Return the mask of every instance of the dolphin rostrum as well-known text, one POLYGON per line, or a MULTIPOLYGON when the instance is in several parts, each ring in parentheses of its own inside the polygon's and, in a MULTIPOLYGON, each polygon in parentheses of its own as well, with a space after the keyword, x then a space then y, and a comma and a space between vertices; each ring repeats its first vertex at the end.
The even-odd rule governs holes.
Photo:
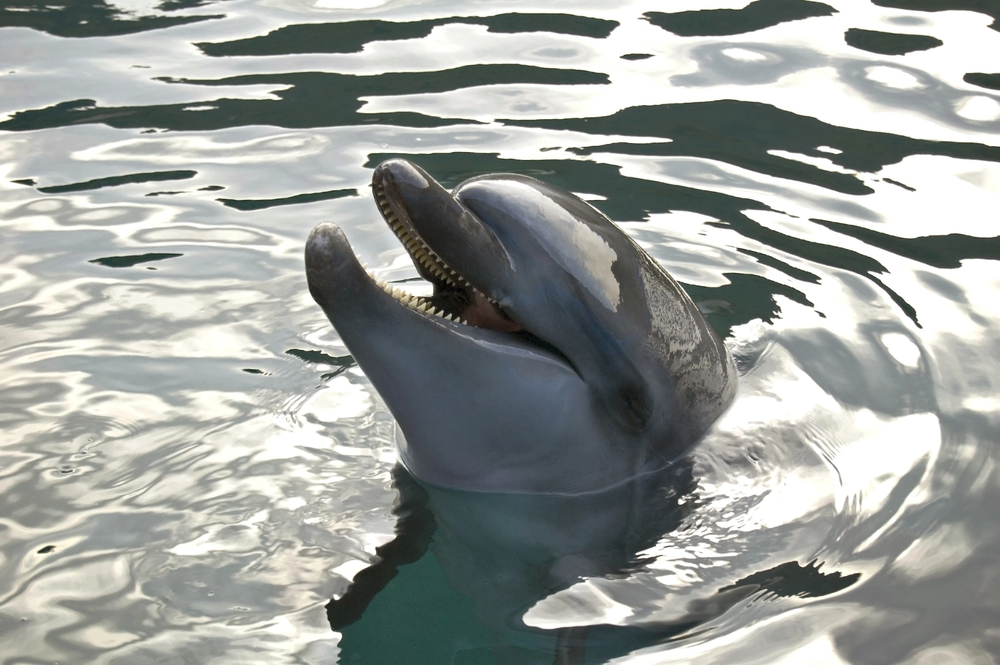
POLYGON ((375 168, 372 188, 379 210, 412 257, 420 275, 434 286, 433 296, 416 298, 371 277, 357 260, 342 229, 327 222, 314 228, 304 254, 310 291, 399 424, 401 460, 418 479, 441 487, 495 492, 576 494, 601 490, 645 472, 666 467, 694 443, 729 405, 736 391, 737 373, 728 350, 681 287, 644 251, 605 216, 573 194, 522 175, 501 174, 476 177, 463 182, 451 194, 417 165, 397 158, 375 168))

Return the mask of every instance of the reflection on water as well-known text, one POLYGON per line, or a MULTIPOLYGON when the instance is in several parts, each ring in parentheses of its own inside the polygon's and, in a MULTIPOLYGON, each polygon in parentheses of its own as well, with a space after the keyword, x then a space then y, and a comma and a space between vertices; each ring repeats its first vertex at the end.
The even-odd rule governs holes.
POLYGON ((748 3, 482 5, 450 2, 78 2, 48 5, 14 0, 0 3, 0 225, 0 534, 0 662, 554 663, 993 663, 1000 655, 997 633, 998 459, 997 234, 992 223, 1000 206, 1000 10, 977 0, 758 0, 748 3), (306 292, 300 251, 312 225, 334 219, 380 278, 425 289, 368 197, 371 168, 396 155, 413 160, 447 186, 494 170, 528 174, 577 193, 614 219, 683 284, 736 353, 741 373, 740 398, 710 433, 674 470, 600 496, 567 498, 473 495, 423 487, 396 466, 393 419, 306 292))

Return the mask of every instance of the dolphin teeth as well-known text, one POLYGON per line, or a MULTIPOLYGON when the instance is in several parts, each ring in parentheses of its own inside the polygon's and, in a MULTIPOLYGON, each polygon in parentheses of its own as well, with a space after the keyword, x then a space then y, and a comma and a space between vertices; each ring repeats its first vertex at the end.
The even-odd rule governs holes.
POLYGON ((454 320, 453 319, 453 315, 450 313, 443 317, 447 320, 450 321, 454 320))
POLYGON ((421 312, 426 312, 427 310, 427 306, 425 303, 421 303, 417 306, 417 310, 421 312))
POLYGON ((433 276, 453 286, 462 286, 471 287, 470 283, 448 264, 401 219, 397 215, 391 207, 389 198, 385 191, 376 189, 375 194, 376 201, 383 217, 415 263, 424 266, 433 276))

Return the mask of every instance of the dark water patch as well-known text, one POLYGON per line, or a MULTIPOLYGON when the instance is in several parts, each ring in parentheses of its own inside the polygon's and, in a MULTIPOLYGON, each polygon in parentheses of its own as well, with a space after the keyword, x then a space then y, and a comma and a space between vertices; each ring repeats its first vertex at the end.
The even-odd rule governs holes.
POLYGON ((489 32, 506 33, 547 32, 594 38, 606 38, 620 24, 616 21, 568 14, 530 13, 507 13, 483 18, 462 18, 457 21, 485 25, 489 32))
MULTIPOLYGON (((349 588, 340 598, 331 601, 326 605, 327 617, 332 629, 338 631, 359 621, 369 606, 376 597, 398 573, 401 566, 412 564, 422 559, 433 541, 437 523, 429 504, 429 495, 410 474, 397 471, 393 474, 394 487, 399 493, 399 498, 393 508, 397 521, 394 527, 395 538, 375 549, 376 562, 356 574, 349 588)), ((400 662, 395 659, 388 662, 400 662)))
POLYGON ((345 592, 326 606, 331 627, 342 634, 340 655, 343 662, 490 665, 501 663, 605 663, 639 648, 663 642, 685 629, 714 618, 751 594, 753 589, 711 596, 709 602, 690 602, 683 616, 665 623, 639 626, 602 625, 552 630, 524 624, 525 608, 576 581, 554 571, 568 558, 586 560, 607 578, 618 578, 640 570, 653 559, 641 553, 691 516, 697 483, 688 460, 681 460, 672 472, 655 474, 621 488, 589 495, 569 496, 464 492, 421 485, 399 466, 392 470, 393 486, 399 495, 392 511, 396 518, 393 540, 378 547, 372 565, 356 574, 345 592), (434 607, 435 622, 430 614, 414 616, 413 607, 434 607), (561 524, 575 524, 575 529, 562 531, 561 524), (397 625, 402 629, 387 632, 384 627, 397 625), (621 513, 623 504, 635 507, 621 513))
POLYGON ((724 277, 730 281, 727 285, 712 287, 684 284, 684 288, 695 302, 710 303, 703 314, 715 330, 724 338, 730 335, 732 328, 759 319, 767 323, 771 323, 780 316, 780 309, 774 296, 778 294, 807 307, 814 306, 802 292, 759 275, 739 273, 724 273, 724 277), (724 303, 729 306, 717 306, 724 303))
MULTIPOLYGON (((706 222, 707 225, 731 228, 745 237, 752 239, 774 248, 797 256, 815 264, 823 265, 857 274, 878 286, 900 309, 900 310, 920 328, 916 310, 897 293, 882 282, 876 275, 889 272, 880 262, 868 256, 849 249, 811 241, 784 234, 766 227, 744 216, 731 217, 728 222, 706 222)), ((811 307, 812 303, 802 302, 811 307)))
POLYGON ((916 189, 905 184, 887 177, 882 178, 883 181, 901 188, 914 193, 916 189))
POLYGON ((228 207, 243 211, 253 211, 280 206, 302 204, 337 199, 349 196, 358 196, 357 189, 340 189, 322 192, 301 194, 288 197, 272 199, 229 199, 221 198, 217 200, 228 207))
POLYGON ((39 192, 50 194, 92 190, 129 184, 189 179, 197 175, 197 171, 189 170, 175 170, 171 171, 140 173, 106 177, 76 183, 38 188, 39 192))
POLYGON ((782 23, 814 17, 831 15, 837 12, 834 8, 823 3, 806 0, 757 0, 741 9, 718 9, 678 12, 674 13, 648 12, 643 15, 650 23, 679 36, 723 36, 747 33, 774 26, 782 23))
POLYGON ((994 90, 1000 90, 1000 73, 968 73, 962 78, 966 82, 981 87, 994 90))
POLYGON ((808 598, 819 597, 842 591, 860 579, 860 573, 844 575, 837 571, 826 573, 820 571, 822 565, 814 561, 804 566, 795 561, 782 564, 765 571, 761 571, 742 578, 732 585, 719 589, 720 593, 743 587, 754 587, 768 594, 780 597, 791 597, 808 598))
POLYGON ((789 264, 774 257, 758 252, 742 248, 737 248, 737 251, 754 258, 761 264, 774 268, 784 273, 797 280, 812 283, 819 283, 820 279, 817 275, 790 265, 789 264))
POLYGON ((444 19, 410 22, 395 22, 379 20, 367 20, 332 23, 290 25, 279 28, 265 35, 223 42, 204 42, 194 44, 206 55, 216 57, 247 56, 263 56, 310 53, 352 53, 361 52, 366 44, 376 41, 390 41, 416 39, 428 36, 435 26, 444 24, 444 19))
POLYGON ((847 194, 868 194, 874 191, 857 176, 829 171, 770 154, 775 149, 829 160, 847 170, 874 173, 909 156, 921 154, 936 155, 973 160, 1000 161, 1000 148, 983 144, 921 140, 893 134, 838 127, 811 117, 799 115, 763 103, 729 100, 683 104, 630 107, 609 116, 571 119, 503 120, 508 125, 560 129, 597 135, 616 135, 667 138, 671 142, 613 143, 573 149, 575 154, 586 155, 601 152, 638 155, 674 156, 683 155, 721 161, 779 178, 809 183, 847 194), (822 145, 842 151, 837 154, 819 150, 822 145))
POLYGON ((335 357, 320 351, 314 350, 305 350, 292 348, 285 351, 285 353, 308 363, 315 364, 324 364, 345 367, 351 367, 356 365, 352 355, 347 355, 335 357))
POLYGON ((163 191, 149 192, 143 196, 149 197, 168 196, 182 194, 186 192, 179 190, 176 191, 163 191))
POLYGON ((211 185, 207 186, 198 188, 198 191, 207 191, 211 192, 224 190, 225 188, 224 186, 216 185, 211 185))
POLYGON ((37 182, 33 179, 30 178, 11 180, 12 183, 17 184, 28 186, 35 186, 37 182))
POLYGON ((180 253, 145 253, 146 254, 116 256, 94 259, 87 262, 113 268, 123 268, 132 267, 144 263, 164 260, 184 256, 180 253))
POLYGON ((47 554, 55 551, 56 547, 53 545, 47 545, 37 550, 37 554, 47 554))
POLYGON ((244 368, 240 371, 242 371, 249 374, 265 376, 271 376, 271 373, 260 369, 254 368, 244 368))
MULTIPOLYGON (((171 16, 161 15, 151 15, 136 17, 120 9, 114 4, 98 0, 83 1, 71 0, 60 2, 45 3, 31 0, 7 0, 0 5, 0 27, 25 27, 61 37, 83 38, 123 35, 222 18, 224 15, 171 16)), ((170 12, 207 3, 169 1, 159 4, 159 9, 170 12)))
POLYGON ((852 47, 874 53, 886 55, 903 55, 910 52, 930 49, 943 45, 942 41, 934 37, 925 35, 889 33, 855 28, 851 28, 845 32, 845 42, 852 47))
POLYGON ((729 227, 746 237, 787 253, 797 256, 810 262, 852 272, 864 276, 868 276, 874 273, 884 273, 888 270, 880 263, 872 258, 849 249, 803 239, 787 235, 764 226, 740 214, 724 222, 705 222, 712 226, 729 227))
MULTIPOLYGON (((460 663, 464 665, 494 665, 498 663, 489 631, 475 619, 475 607, 472 601, 453 589, 435 556, 418 556, 415 561, 390 569, 377 563, 359 574, 368 587, 380 582, 387 587, 384 592, 363 598, 367 603, 360 607, 359 596, 348 594, 326 606, 331 625, 337 622, 344 627, 335 629, 343 635, 339 645, 341 662, 406 663, 413 665, 429 665, 441 663, 460 663), (386 581, 370 579, 377 576, 389 577, 386 581), (434 607, 434 612, 412 609, 434 607)), ((524 657, 505 662, 538 662, 524 657)), ((508 646, 504 651, 509 657, 514 648, 508 646)))
POLYGON ((853 250, 795 237, 776 231, 756 222, 744 215, 734 216, 723 222, 705 222, 711 226, 729 227, 741 235, 810 262, 843 270, 867 277, 874 273, 888 272, 883 265, 874 259, 853 250))
POLYGON ((211 5, 220 0, 161 0, 157 7, 163 11, 175 11, 200 7, 211 5))
POLYGON ((216 43, 206 42, 194 44, 206 55, 217 57, 240 56, 259 56, 316 53, 357 53, 362 51, 366 44, 379 41, 399 41, 427 37, 435 27, 452 24, 469 24, 486 26, 489 32, 504 33, 547 32, 597 38, 606 38, 619 24, 615 21, 563 14, 509 13, 486 17, 455 17, 406 22, 397 22, 381 20, 363 20, 332 23, 301 24, 284 26, 262 36, 216 43))
POLYGON ((944 11, 959 11, 963 10, 977 12, 992 17, 995 21, 989 26, 993 29, 1000 31, 1000 4, 995 0, 871 0, 874 5, 878 6, 917 11, 933 12, 944 11))
POLYGON ((812 221, 830 229, 892 253, 935 267, 952 269, 961 267, 961 262, 966 259, 1000 260, 1000 237, 979 237, 957 234, 903 238, 848 224, 818 219, 810 219, 812 221))
POLYGON ((193 102, 166 105, 105 108, 88 99, 64 102, 42 109, 19 111, 0 125, 0 130, 25 131, 92 123, 102 123, 115 128, 155 128, 177 131, 206 131, 247 125, 269 125, 290 128, 312 128, 376 123, 412 127, 433 127, 457 124, 473 124, 471 120, 438 118, 412 112, 365 114, 358 112, 364 104, 362 97, 391 96, 444 92, 479 86, 511 84, 562 85, 602 85, 611 83, 607 75, 583 70, 549 68, 515 64, 474 64, 447 70, 428 72, 400 72, 362 76, 321 72, 303 72, 237 76, 214 80, 180 79, 156 79, 167 83, 209 87, 226 86, 273 86, 275 99, 240 99, 226 98, 200 101, 196 104, 209 107, 204 110, 192 111, 193 102))
POLYGON ((900 296, 897 292, 886 285, 877 277, 873 275, 867 275, 868 279, 881 288, 909 319, 919 328, 923 327, 917 315, 916 309, 900 296))
POLYGON ((648 59, 654 56, 652 54, 644 53, 631 53, 620 56, 622 60, 623 59, 631 61, 638 61, 648 59))

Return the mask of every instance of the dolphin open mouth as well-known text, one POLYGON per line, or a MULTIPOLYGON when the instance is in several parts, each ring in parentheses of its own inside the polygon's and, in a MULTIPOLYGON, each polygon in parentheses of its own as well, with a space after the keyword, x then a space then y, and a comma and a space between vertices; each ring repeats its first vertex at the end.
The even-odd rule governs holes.
POLYGON ((471 284, 469 280, 448 264, 417 231, 412 222, 406 205, 396 190, 391 171, 381 167, 374 172, 372 187, 379 212, 409 255, 420 276, 433 285, 434 291, 432 296, 417 296, 368 274, 380 288, 402 304, 430 316, 436 316, 465 325, 503 332, 528 332, 501 307, 499 302, 471 284))

